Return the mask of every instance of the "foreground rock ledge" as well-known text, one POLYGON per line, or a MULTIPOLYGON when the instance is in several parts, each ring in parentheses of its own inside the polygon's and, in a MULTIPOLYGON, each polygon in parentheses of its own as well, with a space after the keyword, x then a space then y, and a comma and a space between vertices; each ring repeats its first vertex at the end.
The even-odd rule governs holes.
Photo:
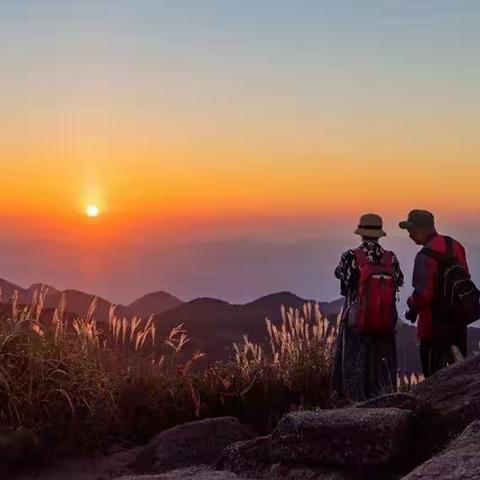
POLYGON ((216 462, 224 449, 230 444, 251 439, 256 435, 251 428, 240 423, 237 419, 230 417, 221 417, 182 424, 159 434, 152 441, 138 456, 134 464, 134 473, 161 473, 180 468, 198 465, 210 465, 216 462))
POLYGON ((247 479, 230 472, 213 470, 207 467, 191 467, 193 468, 178 469, 166 473, 155 475, 127 476, 120 477, 116 480, 247 480, 247 479))
POLYGON ((445 451, 425 463, 406 476, 403 480, 472 480, 480 478, 480 459, 479 455, 480 435, 480 421, 476 421, 471 424, 463 433, 447 447, 445 451))
POLYGON ((394 408, 362 409, 351 408, 347 409, 310 411, 292 413, 283 418, 271 436, 271 455, 274 462, 309 465, 320 465, 344 468, 362 468, 394 465, 398 465, 409 458, 412 428, 410 412, 394 408))
POLYGON ((418 421, 416 437, 419 463, 426 460, 437 453, 474 421, 480 418, 480 355, 475 355, 437 373, 412 389, 412 395, 421 401, 425 407, 418 421))

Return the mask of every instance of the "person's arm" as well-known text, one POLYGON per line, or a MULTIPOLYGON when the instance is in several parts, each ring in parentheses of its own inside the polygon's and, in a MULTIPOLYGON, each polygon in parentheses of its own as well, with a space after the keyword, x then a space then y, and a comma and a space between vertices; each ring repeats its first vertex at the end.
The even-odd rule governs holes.
POLYGON ((429 309, 434 300, 435 290, 436 265, 435 261, 426 255, 420 253, 416 256, 412 282, 414 290, 407 302, 410 311, 417 313, 422 310, 429 309))
POLYGON ((342 280, 343 276, 343 255, 339 263, 335 269, 335 270, 334 274, 337 279, 342 280))
POLYGON ((398 259, 395 254, 393 256, 392 263, 395 276, 395 281, 397 289, 398 290, 402 287, 404 286, 404 276, 399 263, 398 259))
POLYGON ((355 258, 353 252, 349 250, 343 253, 339 263, 335 270, 335 277, 340 280, 340 289, 341 295, 346 297, 348 295, 349 285, 352 273, 354 266, 355 258))

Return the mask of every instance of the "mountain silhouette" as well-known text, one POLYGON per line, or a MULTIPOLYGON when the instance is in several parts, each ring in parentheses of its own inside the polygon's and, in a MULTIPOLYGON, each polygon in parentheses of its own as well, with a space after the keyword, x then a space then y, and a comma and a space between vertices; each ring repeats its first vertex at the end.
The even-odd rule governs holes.
MULTIPOLYGON (((289 292, 281 292, 262 297, 244 305, 234 305, 221 300, 210 298, 198 298, 154 317, 159 339, 163 339, 173 327, 182 323, 190 340, 186 347, 185 355, 190 355, 197 350, 206 353, 205 362, 210 363, 229 359, 233 352, 232 343, 242 343, 242 336, 246 334, 251 341, 268 346, 268 338, 265 323, 265 316, 275 323, 281 323, 281 306, 302 310, 305 303, 315 301, 302 298, 289 292)), ((415 326, 399 321, 397 328, 397 353, 399 370, 401 374, 421 373, 421 368, 415 326)), ((336 319, 343 305, 343 298, 328 303, 319 302, 320 311, 332 322, 336 319)), ((479 350, 480 328, 469 328, 468 343, 469 354, 479 350)))
MULTIPOLYGON (((97 305, 93 316, 99 323, 107 322, 110 310, 113 303, 101 297, 73 289, 61 291, 51 286, 45 286, 47 293, 44 304, 45 310, 52 310, 58 307, 63 294, 66 301, 65 311, 70 314, 85 318, 88 314, 93 301, 96 298, 97 305)), ((156 292, 147 295, 133 302, 128 306, 122 305, 116 305, 116 310, 117 315, 126 317, 155 315, 161 313, 182 303, 180 300, 166 292, 156 292)), ((18 293, 18 303, 24 305, 32 303, 35 293, 40 291, 44 284, 37 283, 32 285, 28 288, 24 288, 6 280, 0 278, 1 299, 1 303, 7 303, 13 296, 16 290, 18 293)))
MULTIPOLYGON (((268 339, 265 321, 267 317, 274 323, 281 323, 281 306, 302 310, 305 303, 315 303, 315 300, 305 299, 289 292, 280 292, 265 296, 243 305, 234 305, 222 300, 211 298, 199 298, 183 304, 154 317, 157 333, 160 339, 165 337, 176 326, 182 323, 190 340, 186 348, 186 354, 190 354, 197 350, 207 354, 206 361, 213 362, 228 359, 232 352, 232 346, 234 342, 242 342, 243 335, 247 335, 249 339, 255 342, 265 343, 268 339)), ((338 309, 339 301, 329 303, 319 303, 320 310, 330 315, 338 309)))
POLYGON ((145 317, 152 315, 158 314, 176 307, 184 303, 176 297, 165 291, 159 291, 145 295, 128 305, 128 309, 137 315, 145 317))
MULTIPOLYGON (((267 317, 275 323, 281 323, 281 306, 301 310, 306 302, 318 303, 314 300, 304 298, 287 291, 270 294, 244 304, 234 304, 215 298, 198 298, 185 303, 163 290, 145 295, 128 305, 117 305, 116 312, 119 316, 131 317, 136 316, 146 317, 153 314, 156 327, 158 342, 162 343, 171 330, 182 323, 189 339, 184 354, 187 356, 198 350, 207 354, 205 362, 210 363, 229 359, 233 351, 233 343, 242 343, 244 334, 252 341, 269 345, 265 321, 267 317)), ((66 315, 71 318, 77 316, 86 317, 93 299, 97 297, 97 307, 93 317, 100 323, 107 321, 112 303, 103 298, 76 290, 61 291, 53 287, 48 287, 48 292, 45 302, 44 318, 50 318, 58 305, 63 294, 66 299, 66 315)), ((416 327, 400 321, 397 328, 397 354, 399 371, 403 373, 421 372, 416 335, 416 327)), ((20 304, 31 304, 35 292, 41 288, 42 284, 34 284, 26 289, 6 280, 0 279, 1 303, 6 304, 17 290, 20 304)), ((342 308, 343 300, 339 299, 332 302, 319 302, 320 311, 333 323, 342 308)), ((470 353, 479 351, 480 328, 469 328, 468 349, 470 353)), ((0 308, 3 313, 9 309, 0 308)))

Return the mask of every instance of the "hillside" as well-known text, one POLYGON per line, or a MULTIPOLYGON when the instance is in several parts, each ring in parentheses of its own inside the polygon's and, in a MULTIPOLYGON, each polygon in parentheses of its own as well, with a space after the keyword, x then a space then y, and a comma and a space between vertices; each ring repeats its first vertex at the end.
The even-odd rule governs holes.
MULTIPOLYGON (((206 353, 209 362, 227 359, 232 352, 232 343, 241 342, 243 335, 247 335, 253 342, 263 342, 267 340, 267 335, 264 319, 267 317, 274 322, 279 323, 281 319, 280 309, 282 305, 301 310, 306 302, 315 302, 300 297, 289 292, 282 292, 268 295, 244 305, 234 305, 217 299, 207 298, 199 298, 163 313, 154 317, 155 323, 160 336, 166 335, 170 329, 182 323, 188 334, 190 341, 186 350, 189 354, 196 350, 206 353)), ((397 333, 397 346, 398 368, 401 373, 420 373, 421 368, 416 335, 416 327, 401 321, 398 326, 397 333)), ((328 316, 330 321, 334 321, 344 302, 340 299, 329 303, 324 302, 319 304, 321 312, 328 316)), ((468 347, 470 353, 480 350, 480 328, 469 328, 468 347)))
POLYGON ((146 317, 152 314, 158 314, 176 307, 184 303, 176 297, 165 291, 159 291, 145 295, 128 305, 128 310, 140 316, 146 317))
MULTIPOLYGON (((198 350, 207 354, 208 362, 227 359, 231 353, 233 342, 242 342, 242 336, 247 335, 253 342, 264 342, 267 338, 265 320, 266 316, 275 323, 281 322, 281 308, 283 304, 286 308, 303 309, 304 304, 308 302, 315 303, 314 300, 305 299, 289 292, 281 292, 269 295, 243 305, 235 305, 221 300, 210 298, 199 298, 186 303, 154 317, 154 319, 159 337, 163 337, 175 326, 182 324, 187 332, 190 339, 186 353, 198 350)), ((339 301, 329 303, 319 303, 320 310, 332 315, 339 311, 339 301)))
MULTIPOLYGON (((242 342, 243 335, 247 335, 253 342, 265 342, 267 334, 264 321, 266 317, 278 324, 281 320, 280 308, 283 304, 286 308, 303 309, 303 305, 308 302, 315 303, 315 300, 306 299, 289 292, 280 292, 267 295, 245 304, 231 304, 225 301, 213 298, 198 298, 185 303, 163 290, 145 295, 128 305, 118 305, 116 310, 119 315, 128 317, 137 316, 147 317, 153 313, 159 339, 165 337, 173 327, 183 324, 190 340, 185 350, 186 355, 198 350, 207 354, 206 361, 211 362, 228 359, 232 352, 232 344, 242 342)), ((399 370, 406 373, 420 372, 420 362, 416 337, 416 327, 400 321, 397 334, 397 353, 399 370)), ((58 306, 62 293, 66 298, 66 311, 72 316, 86 316, 95 295, 75 290, 61 291, 53 287, 49 287, 45 305, 46 312, 51 312, 58 306)), ((20 304, 27 304, 31 302, 35 291, 40 288, 42 284, 33 284, 27 289, 5 280, 0 280, 1 300, 3 304, 18 290, 20 304)), ((319 302, 320 310, 333 321, 340 311, 343 304, 342 298, 332 302, 319 302)), ((94 317, 100 322, 107 322, 112 302, 97 296, 97 307, 94 317)), ((480 347, 480 328, 470 328, 468 342, 469 352, 479 351, 480 347)))
MULTIPOLYGON (((66 302, 65 311, 81 317, 86 317, 93 301, 97 297, 97 305, 94 316, 95 319, 100 322, 107 322, 110 309, 113 303, 108 300, 93 294, 71 289, 62 291, 47 285, 48 290, 45 300, 45 309, 52 310, 57 308, 63 295, 65 296, 66 302)), ((144 296, 136 300, 129 305, 117 305, 116 310, 118 315, 127 317, 140 316, 147 316, 162 313, 174 307, 183 304, 180 300, 167 292, 159 291, 144 296)), ((32 284, 29 288, 24 288, 6 280, 0 279, 1 298, 0 303, 7 303, 13 296, 16 290, 18 293, 18 302, 21 304, 30 304, 33 300, 35 291, 39 291, 43 284, 32 284)))

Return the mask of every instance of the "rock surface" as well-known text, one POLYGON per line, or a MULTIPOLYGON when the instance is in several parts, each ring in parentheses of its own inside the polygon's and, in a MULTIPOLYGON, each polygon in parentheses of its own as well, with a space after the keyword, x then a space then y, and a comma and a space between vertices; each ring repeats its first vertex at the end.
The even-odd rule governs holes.
POLYGON ((118 477, 116 480, 252 480, 256 479, 267 480, 372 480, 384 480, 389 477, 358 476, 354 473, 343 473, 339 471, 332 471, 325 469, 293 468, 283 465, 274 465, 259 476, 244 476, 222 470, 214 470, 205 466, 180 469, 175 470, 161 474, 149 475, 138 475, 118 477))
POLYGON ((365 409, 350 408, 346 409, 297 412, 285 416, 271 436, 271 458, 276 462, 306 465, 316 465, 349 468, 361 468, 391 465, 397 465, 408 458, 409 453, 411 429, 411 414, 407 411, 391 408, 365 409))
POLYGON ((265 436, 242 442, 235 443, 227 447, 224 451, 217 465, 217 468, 243 474, 247 474, 251 476, 260 476, 271 467, 272 463, 270 448, 270 436, 265 436))
POLYGON ((42 447, 40 439, 34 432, 24 429, 20 429, 18 430, 6 433, 0 433, 0 469, 2 469, 9 466, 34 464, 40 460, 42 456, 42 447))
POLYGON ((40 470, 36 469, 30 472, 25 472, 13 477, 8 473, 4 475, 0 474, 0 479, 23 480, 108 480, 132 473, 131 465, 140 451, 140 447, 130 448, 125 448, 118 446, 113 448, 106 456, 92 457, 81 457, 59 460, 47 463, 40 470))
POLYGON ((292 468, 285 465, 277 464, 272 467, 265 475, 263 478, 270 480, 276 479, 280 480, 354 480, 355 477, 350 474, 351 473, 315 468, 317 469, 305 468, 292 468))
POLYGON ((227 446, 236 442, 248 440, 255 437, 255 432, 250 428, 240 423, 237 419, 230 417, 213 418, 184 424, 165 431, 155 437, 152 441, 138 456, 134 464, 134 472, 139 473, 162 473, 170 470, 198 465, 207 465, 214 464, 227 446))
POLYGON ((174 470, 166 473, 154 475, 126 476, 118 478, 118 480, 248 480, 243 477, 240 477, 234 473, 225 471, 216 471, 204 466, 200 467, 196 467, 174 470))
POLYGON ((404 410, 408 410, 419 414, 424 407, 424 402, 419 398, 407 393, 398 392, 398 393, 384 395, 367 401, 357 405, 357 408, 398 408, 404 410))
POLYGON ((478 450, 480 443, 480 421, 476 421, 471 424, 463 433, 447 447, 445 451, 425 463, 406 476, 403 480, 472 480, 480 478, 480 458, 478 450))
POLYGON ((412 389, 412 394, 427 406, 417 422, 417 443, 418 459, 423 460, 428 459, 439 451, 472 422, 480 418, 480 355, 475 355, 437 373, 412 389))

